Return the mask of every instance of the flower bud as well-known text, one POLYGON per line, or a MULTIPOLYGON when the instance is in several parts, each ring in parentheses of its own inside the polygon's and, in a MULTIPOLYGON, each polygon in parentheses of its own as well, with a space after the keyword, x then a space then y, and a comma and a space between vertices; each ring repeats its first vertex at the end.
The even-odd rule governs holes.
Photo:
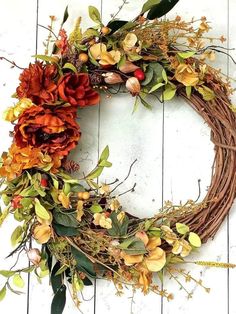
POLYGON ((127 60, 124 64, 119 67, 119 70, 124 73, 129 73, 133 72, 138 69, 140 68, 134 64, 130 61, 127 60))
POLYGON ((31 248, 28 252, 27 250, 27 254, 29 261, 35 265, 38 265, 40 263, 41 259, 41 252, 38 250, 40 249, 34 248, 32 250, 31 248))
POLYGON ((133 77, 129 78, 126 82, 126 87, 128 90, 132 95, 132 96, 136 96, 140 93, 141 87, 139 82, 137 78, 133 77))
POLYGON ((120 75, 116 73, 112 72, 107 72, 105 75, 104 81, 108 84, 116 84, 124 82, 120 75))

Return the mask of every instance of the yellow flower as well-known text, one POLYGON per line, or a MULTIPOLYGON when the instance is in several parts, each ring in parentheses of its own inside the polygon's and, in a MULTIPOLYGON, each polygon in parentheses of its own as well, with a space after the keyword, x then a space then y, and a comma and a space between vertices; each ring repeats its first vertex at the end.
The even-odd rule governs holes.
POLYGON ((95 60, 100 59, 101 55, 101 53, 106 52, 107 50, 107 48, 105 44, 101 43, 97 43, 97 44, 92 45, 89 50, 91 55, 95 60))
POLYGON ((135 46, 138 40, 137 36, 133 33, 128 33, 123 41, 123 48, 125 51, 130 50, 135 46))
POLYGON ((69 195, 67 195, 62 191, 61 193, 60 191, 60 195, 59 193, 58 199, 61 203, 64 208, 68 209, 70 206, 70 202, 69 195))
POLYGON ((182 239, 178 241, 178 239, 174 244, 172 249, 172 253, 176 255, 180 254, 181 257, 185 257, 189 255, 192 250, 192 248, 191 246, 186 240, 182 239))
POLYGON ((175 72, 175 76, 176 80, 186 86, 195 86, 198 84, 199 80, 199 75, 190 64, 180 63, 175 72))
POLYGON ((120 60, 121 59, 121 55, 120 51, 116 50, 113 50, 109 52, 102 52, 101 54, 99 63, 102 65, 113 65, 117 64, 120 60))
POLYGON ((100 194, 105 195, 103 194, 108 195, 110 192, 110 186, 106 184, 102 184, 99 190, 100 194))
MULTIPOLYGON (((143 231, 139 231, 141 232, 137 232, 136 237, 140 239, 144 243, 148 253, 147 255, 142 254, 136 255, 130 255, 124 252, 124 250, 121 254, 122 259, 123 258, 126 265, 130 266, 134 264, 138 264, 142 263, 142 264, 148 271, 153 272, 157 272, 159 271, 165 266, 166 262, 166 254, 164 250, 163 249, 159 247, 157 247, 161 245, 161 239, 158 237, 153 237, 149 238, 147 243, 146 233, 143 231)), ((144 280, 144 278, 141 279, 144 280)))
POLYGON ((117 211, 121 206, 117 198, 113 199, 112 199, 110 203, 110 209, 113 211, 117 211))
POLYGON ((80 199, 77 203, 77 214, 76 218, 80 223, 81 221, 81 219, 84 214, 83 205, 83 201, 81 200, 80 199))
POLYGON ((4 111, 3 116, 3 118, 4 120, 12 122, 18 119, 21 114, 27 109, 34 105, 30 99, 26 98, 22 98, 15 106, 10 107, 4 111))
POLYGON ((112 227, 112 220, 110 218, 106 217, 105 213, 95 213, 93 217, 94 217, 93 223, 96 225, 98 225, 102 227, 103 228, 107 229, 111 229, 112 227))
POLYGON ((98 43, 91 46, 90 51, 91 56, 96 60, 101 60, 98 62, 102 65, 114 65, 119 62, 121 58, 121 54, 120 51, 116 50, 112 50, 108 52, 107 49, 106 45, 102 43, 98 43))
POLYGON ((125 213, 126 212, 122 211, 117 215, 117 219, 121 224, 124 219, 125 217, 125 213))
POLYGON ((163 225, 162 227, 161 225, 161 230, 164 231, 164 238, 167 243, 171 245, 178 239, 176 234, 172 231, 172 229, 167 226, 163 225))

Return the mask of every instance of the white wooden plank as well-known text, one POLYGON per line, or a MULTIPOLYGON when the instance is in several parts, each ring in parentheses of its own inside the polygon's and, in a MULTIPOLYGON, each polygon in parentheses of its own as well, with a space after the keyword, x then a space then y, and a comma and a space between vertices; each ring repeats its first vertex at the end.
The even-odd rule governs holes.
MULTIPOLYGON (((210 131, 198 115, 181 100, 175 100, 170 103, 165 104, 165 145, 164 198, 169 199, 175 202, 184 201, 188 199, 195 199, 198 193, 197 180, 201 179, 202 198, 204 197, 207 187, 210 182, 211 170, 214 155, 213 150, 213 146, 210 142, 210 131)), ((175 292, 175 299, 169 303, 164 300, 162 313, 166 314, 171 313, 180 314, 189 313, 193 314, 201 312, 204 313, 209 312, 218 314, 227 312, 227 270, 215 269, 204 269, 191 266, 187 268, 196 279, 202 279, 206 286, 211 288, 211 294, 205 293, 200 287, 196 289, 196 285, 192 284, 184 286, 189 286, 189 290, 194 292, 192 299, 186 300, 184 292, 178 291, 178 285, 176 285, 166 279, 164 287, 175 292), (215 301, 220 299, 220 303, 215 301)), ((182 0, 176 6, 170 16, 174 16, 175 13, 182 16, 184 19, 198 18, 205 15, 212 23, 213 31, 212 29, 211 34, 218 36, 227 34, 227 0, 219 2, 214 2, 214 9, 212 1, 204 1, 192 2, 191 7, 188 0, 182 0)), ((194 254, 191 260, 204 260, 227 261, 227 227, 226 221, 219 231, 213 242, 211 241, 202 247, 199 254, 194 254)), ((227 58, 221 56, 216 65, 226 72, 226 64, 227 58)))
MULTIPOLYGON (((28 0, 16 1, 11 1, 3 0, 0 4, 0 36, 1 42, 0 55, 14 61, 20 66, 25 67, 31 55, 33 55, 35 51, 36 8, 35 1, 28 0), (27 10, 22 9, 27 7, 27 10)), ((2 117, 3 110, 10 106, 15 102, 11 97, 17 87, 20 70, 16 69, 10 69, 10 65, 3 61, 0 61, 0 77, 1 101, 0 116, 2 117)), ((0 229, 0 237, 1 241, 0 246, 0 269, 4 269, 8 270, 15 263, 17 256, 6 259, 5 258, 13 249, 10 244, 11 233, 18 224, 9 217, 0 229)), ((20 296, 13 294, 8 291, 6 297, 3 302, 0 303, 0 313, 10 313, 15 311, 17 306, 17 312, 20 314, 26 314, 26 299, 27 283, 22 291, 25 293, 20 296)), ((12 130, 12 126, 1 119, 0 121, 1 137, 1 153, 8 150, 11 143, 11 140, 9 136, 9 131, 12 130)), ((28 266, 28 261, 26 257, 18 265, 19 268, 28 266)), ((5 282, 5 278, 1 276, 0 279, 0 290, 5 282)), ((24 280, 27 281, 27 276, 23 276, 24 280)))

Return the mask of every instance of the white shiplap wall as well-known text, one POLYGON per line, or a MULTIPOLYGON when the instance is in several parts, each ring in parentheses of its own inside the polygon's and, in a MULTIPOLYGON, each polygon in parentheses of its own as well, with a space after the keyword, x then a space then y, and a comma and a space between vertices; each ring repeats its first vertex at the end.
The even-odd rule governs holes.
MULTIPOLYGON (((132 116, 133 99, 129 96, 120 95, 109 100, 104 98, 99 106, 82 110, 79 114, 79 120, 83 134, 79 146, 72 154, 74 159, 80 161, 82 170, 91 169, 96 162, 99 153, 108 143, 114 168, 106 171, 105 176, 110 181, 117 177, 122 178, 127 174, 128 167, 135 158, 139 159, 130 177, 120 191, 128 189, 134 182, 138 183, 136 191, 121 198, 127 210, 141 216, 148 216, 153 214, 160 208, 163 198, 177 202, 195 197, 198 192, 197 180, 201 179, 202 197, 209 183, 214 152, 209 138, 210 130, 198 115, 183 101, 178 99, 167 103, 163 106, 155 101, 151 112, 141 108, 132 116)), ((211 294, 207 293, 191 284, 189 289, 195 291, 193 299, 187 300, 183 292, 178 290, 178 287, 166 278, 163 286, 175 294, 175 300, 168 302, 153 294, 145 296, 138 292, 134 295, 132 309, 131 304, 132 291, 126 289, 123 297, 116 297, 114 286, 103 280, 96 281, 95 287, 86 288, 83 293, 84 302, 81 307, 82 313, 95 314, 120 313, 125 314, 145 314, 149 313, 172 314, 202 313, 227 314, 236 314, 235 290, 236 286, 236 270, 206 269, 191 266, 192 273, 203 280, 207 286, 211 287, 211 294)), ((69 5, 70 19, 66 25, 68 30, 72 28, 76 16, 82 16, 85 29, 90 23, 87 12, 87 5, 94 5, 101 9, 104 22, 110 20, 110 13, 115 13, 122 0, 89 0, 88 2, 75 0, 38 0, 38 7, 36 0, 0 0, 0 55, 7 57, 22 66, 26 66, 37 48, 39 52, 43 52, 42 42, 47 36, 46 30, 36 28, 37 18, 39 24, 48 25, 50 15, 62 16, 65 6, 69 5)), ((236 0, 215 1, 211 0, 200 0, 196 1, 180 0, 169 16, 180 15, 186 19, 205 15, 212 23, 213 29, 212 34, 219 35, 224 34, 228 39, 227 46, 236 48, 236 22, 234 16, 236 9, 236 0)), ((234 208, 212 243, 209 242, 194 259, 236 262, 236 232, 234 226, 236 222, 236 208, 234 208)), ((31 277, 29 310, 29 314, 49 313, 52 294, 46 278, 40 286, 35 279, 31 277)), ((17 85, 19 70, 11 70, 8 64, 0 62, 0 112, 13 103, 11 97, 17 85)), ((0 305, 0 313, 10 313, 27 314, 27 286, 24 295, 18 296, 8 294, 6 299, 0 305)), ((6 269, 13 261, 4 259, 10 249, 8 239, 14 227, 14 222, 8 220, 0 231, 0 269, 6 269)), ((137 15, 144 0, 131 0, 119 16, 123 18, 132 18, 137 15)), ((236 79, 236 66, 225 57, 221 56, 216 65, 236 79)), ((10 144, 8 133, 11 126, 1 120, 1 151, 6 150, 10 144)), ((64 313, 69 314, 78 313, 69 297, 64 313)), ((0 278, 0 288, 4 279, 0 278)))

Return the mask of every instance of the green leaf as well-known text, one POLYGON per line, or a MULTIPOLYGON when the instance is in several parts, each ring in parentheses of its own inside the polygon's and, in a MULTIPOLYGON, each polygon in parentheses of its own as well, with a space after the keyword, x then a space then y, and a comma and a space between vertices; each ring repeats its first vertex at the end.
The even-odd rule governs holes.
POLYGON ((157 84, 153 86, 149 92, 150 93, 152 93, 157 90, 161 87, 165 85, 164 83, 157 83, 157 84))
POLYGON ((97 8, 93 6, 89 6, 89 16, 94 22, 98 24, 102 24, 101 20, 101 16, 100 13, 97 8))
POLYGON ((112 228, 107 230, 109 234, 109 235, 114 236, 124 236, 128 233, 127 232, 129 221, 129 219, 126 215, 122 222, 120 222, 118 221, 117 216, 119 213, 118 211, 117 214, 114 210, 109 217, 112 221, 112 228))
POLYGON ((64 64, 63 69, 67 69, 71 70, 75 73, 79 73, 78 72, 75 66, 71 63, 65 63, 65 66, 64 64))
POLYGON ((43 55, 33 55, 32 57, 42 60, 46 62, 56 63, 58 62, 57 58, 49 56, 43 55))
POLYGON ((105 167, 98 167, 96 168, 90 173, 86 176, 86 179, 91 180, 96 178, 100 176, 104 168, 105 167))
POLYGON ((99 164, 99 166, 104 167, 111 167, 112 165, 112 163, 106 160, 102 160, 99 164))
POLYGON ((67 265, 62 265, 55 274, 55 276, 62 274, 68 267, 67 265))
POLYGON ((53 228, 59 237, 60 236, 74 236, 79 235, 80 232, 79 232, 78 228, 67 226, 69 227, 64 226, 60 224, 57 224, 53 223, 53 228))
POLYGON ((56 263, 53 268, 51 273, 50 280, 54 294, 56 294, 59 290, 61 287, 63 283, 63 278, 64 278, 63 274, 60 274, 56 275, 56 274, 59 270, 61 267, 61 266, 60 262, 56 262, 56 263))
POLYGON ((114 20, 110 21, 107 25, 107 27, 111 30, 109 34, 110 35, 117 31, 118 30, 123 26, 128 23, 128 21, 120 20, 114 20))
POLYGON ((35 199, 35 212, 38 217, 44 220, 49 220, 50 218, 49 212, 47 211, 45 207, 41 205, 40 201, 36 198, 35 199))
POLYGON ((199 236, 195 233, 194 232, 190 232, 189 235, 188 239, 191 245, 197 248, 201 247, 201 240, 199 236))
POLYGON ((156 237, 160 237, 161 235, 161 229, 157 227, 152 227, 148 229, 148 234, 156 237))
POLYGON ((0 275, 5 276, 3 277, 9 278, 15 274, 15 271, 12 271, 8 270, 10 271, 4 270, 0 270, 0 275))
POLYGON ((186 86, 186 94, 188 98, 189 99, 190 99, 192 91, 192 86, 186 86))
POLYGON ((145 101, 144 98, 140 97, 140 100, 143 106, 148 109, 151 110, 152 110, 152 106, 145 101))
POLYGON ((64 12, 62 23, 62 25, 66 22, 69 16, 68 9, 68 5, 67 5, 64 12))
POLYGON ((139 103, 139 98, 140 97, 136 96, 135 101, 133 107, 133 109, 132 114, 133 114, 137 111, 139 103))
POLYGON ((55 209, 53 212, 53 214, 54 222, 55 222, 60 225, 67 227, 74 227, 74 228, 78 227, 79 223, 76 218, 76 214, 75 212, 69 213, 71 212, 64 213, 66 212, 60 212, 60 211, 55 209))
POLYGON ((4 286, 0 291, 0 302, 5 298, 6 294, 6 286, 4 286))
POLYGON ((94 269, 94 265, 86 256, 86 255, 81 252, 77 250, 73 247, 71 247, 71 251, 77 263, 77 268, 82 271, 86 273, 89 276, 94 278, 96 277, 96 273, 94 269))
POLYGON ((162 77, 166 84, 168 83, 168 79, 167 74, 164 68, 163 67, 162 73, 162 77))
POLYGON ((202 85, 202 86, 197 88, 197 90, 202 96, 205 101, 209 101, 214 99, 215 98, 215 94, 213 90, 212 90, 206 86, 202 85))
POLYGON ((184 52, 179 52, 177 53, 179 57, 180 56, 182 59, 186 59, 192 57, 194 55, 195 55, 196 52, 192 51, 188 51, 184 52))
POLYGON ((15 286, 19 288, 23 288, 25 284, 23 279, 20 274, 15 274, 13 277, 13 282, 15 286))
POLYGON ((161 2, 153 7, 153 9, 152 7, 148 13, 147 17, 149 20, 153 20, 153 19, 162 17, 163 16, 169 12, 178 2, 180 0, 161 0, 161 2))
POLYGON ((109 151, 109 146, 107 145, 102 152, 99 159, 99 163, 104 160, 107 160, 109 157, 110 152, 109 151))
POLYGON ((103 212, 103 211, 102 207, 98 204, 94 204, 90 207, 90 211, 94 213, 98 213, 103 212))
POLYGON ((120 248, 126 253, 130 255, 136 255, 143 254, 147 253, 147 251, 143 242, 139 239, 135 237, 133 237, 131 238, 126 240, 119 245, 119 249, 120 248))
POLYGON ((13 232, 11 236, 11 242, 12 246, 14 246, 22 240, 22 236, 23 230, 22 226, 17 226, 13 232))
POLYGON ((60 288, 56 293, 53 298, 51 306, 51 314, 62 314, 65 306, 66 300, 66 287, 63 283, 60 288))
POLYGON ((176 88, 173 89, 171 86, 167 86, 163 93, 163 100, 165 101, 170 100, 175 96, 176 92, 176 88))
POLYGON ((145 73, 145 79, 146 80, 142 81, 141 85, 143 86, 147 86, 152 80, 153 79, 154 71, 152 67, 148 66, 147 69, 147 71, 145 73))
POLYGON ((176 229, 179 234, 184 235, 189 232, 189 227, 187 225, 180 223, 176 223, 176 229))
POLYGON ((160 0, 147 0, 149 1, 145 2, 142 8, 142 10, 140 14, 143 14, 148 11, 156 5, 160 3, 162 1, 160 0))

